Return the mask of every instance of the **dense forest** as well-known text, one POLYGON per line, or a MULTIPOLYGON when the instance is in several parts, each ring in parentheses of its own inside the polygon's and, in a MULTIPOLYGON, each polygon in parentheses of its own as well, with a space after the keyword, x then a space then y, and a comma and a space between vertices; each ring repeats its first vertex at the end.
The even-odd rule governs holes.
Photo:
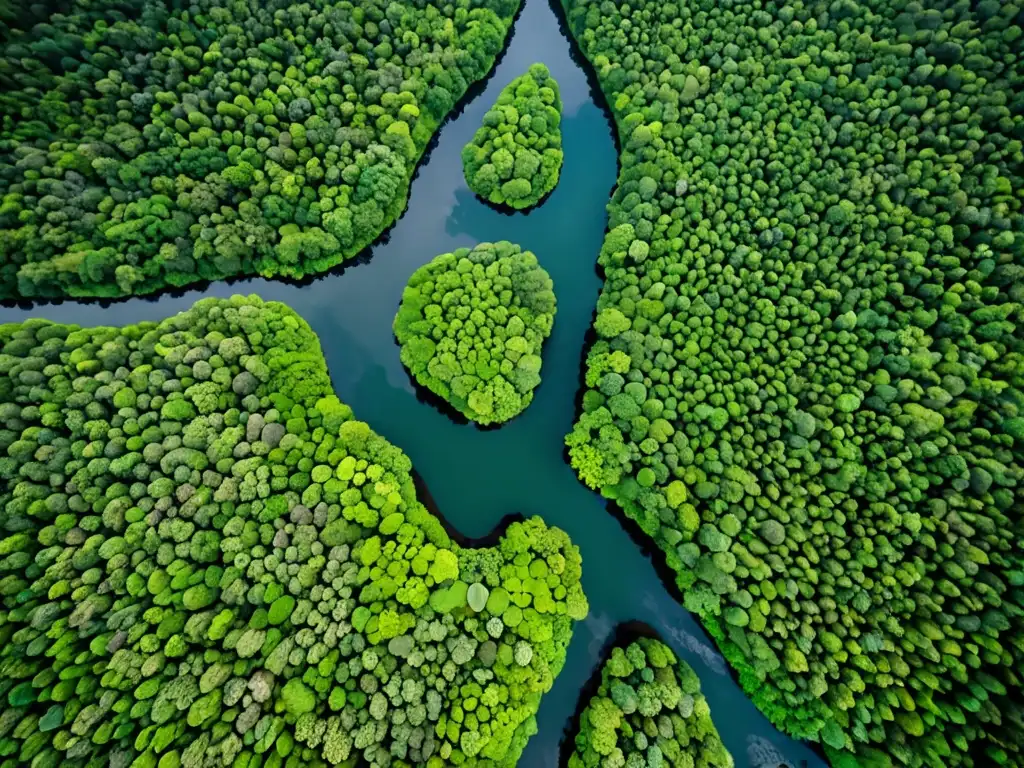
POLYGON ((119 296, 243 274, 297 277, 330 269, 366 248, 404 209, 413 168, 441 122, 472 83, 486 75, 504 44, 517 0, 400 3, 269 0, 202 0, 180 5, 157 0, 75 0, 66 11, 0 39, 0 298, 56 296, 119 296))
MULTIPOLYGON (((583 354, 577 410, 564 398, 567 463, 653 550, 683 605, 701 621, 752 702, 780 731, 818 746, 834 768, 982 768, 1024 765, 1024 105, 1024 0, 552 0, 604 99, 618 139, 619 171, 596 264, 603 281, 583 354)), ((294 309, 254 297, 207 299, 164 321, 85 328, 34 318, 0 326, 0 768, 402 767, 514 768, 538 725, 539 705, 565 664, 574 624, 588 616, 580 551, 565 532, 534 517, 507 522, 486 547, 457 540, 416 488, 411 460, 337 399, 317 336, 294 309)), ((444 122, 491 71, 511 35, 519 0, 0 0, 0 302, 118 298, 244 275, 294 279, 325 272, 365 251, 402 215, 416 167, 444 122)), ((562 94, 551 70, 531 54, 500 80, 450 157, 459 186, 443 221, 447 245, 427 251, 386 310, 388 349, 376 350, 470 422, 500 426, 531 405, 556 313, 551 252, 524 223, 558 183, 564 161, 562 94), (455 220, 472 205, 519 234, 535 252, 455 220)), ((663 636, 613 646, 562 750, 570 768, 731 768, 727 752, 695 675, 663 636)), ((616 569, 613 549, 587 566, 616 569)))
POLYGON ((551 334, 557 306, 552 281, 533 253, 522 249, 517 245, 504 241, 481 244, 438 256, 411 275, 394 322, 394 330, 401 347, 401 360, 416 380, 469 419, 482 425, 501 424, 522 412, 532 401, 534 389, 540 384, 542 342, 551 334))
POLYGON ((536 707, 562 666, 573 623, 587 615, 579 553, 565 534, 535 518, 510 525, 494 548, 460 548, 416 498, 408 458, 355 417, 332 393, 318 342, 303 320, 285 306, 237 296, 230 301, 206 300, 159 324, 87 329, 38 321, 0 327, 1 446, 0 578, 4 622, 0 626, 0 749, 6 765, 281 765, 354 765, 461 764, 511 768, 535 727, 536 707))
POLYGON ((619 128, 622 168, 599 261, 605 277, 587 360, 583 411, 567 443, 579 478, 620 505, 661 548, 690 609, 704 620, 758 706, 788 733, 824 742, 835 766, 1020 766, 1024 753, 1020 688, 1024 657, 1024 514, 1024 349, 1018 327, 1024 314, 1024 221, 1021 210, 1024 92, 1020 64, 1021 2, 847 0, 787 3, 572 0, 567 8, 572 32, 595 69, 619 128))
POLYGON ((522 210, 535 206, 557 185, 563 159, 560 125, 562 104, 558 85, 545 65, 536 63, 522 76, 514 80, 502 91, 493 107, 484 115, 483 124, 462 154, 465 177, 470 188, 482 198, 496 205, 522 210))

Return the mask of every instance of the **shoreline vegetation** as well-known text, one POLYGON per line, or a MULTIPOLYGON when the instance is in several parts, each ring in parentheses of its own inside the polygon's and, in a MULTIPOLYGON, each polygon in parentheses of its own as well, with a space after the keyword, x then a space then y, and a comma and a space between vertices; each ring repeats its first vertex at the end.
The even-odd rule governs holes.
POLYGON ((477 758, 512 767, 535 728, 537 707, 564 663, 573 623, 587 615, 579 553, 565 533, 534 518, 507 522, 486 547, 462 547, 417 498, 409 458, 362 423, 333 395, 318 340, 302 319, 282 304, 238 296, 228 300, 205 299, 174 318, 119 328, 82 328, 36 320, 0 326, 0 384, 4 397, 2 519, 3 647, 0 651, 4 722, 18 723, 3 745, 22 762, 85 764, 92 760, 192 763, 216 754, 229 762, 275 752, 312 766, 398 758, 420 763, 477 758))
POLYGON ((758 707, 789 735, 821 742, 833 765, 879 764, 1017 765, 1023 734, 989 724, 1019 718, 1020 649, 1006 641, 1022 631, 1014 597, 1021 562, 1013 547, 1024 526, 1011 498, 1024 477, 1019 360, 1021 218, 1010 191, 1019 185, 1019 122, 1005 100, 1020 74, 999 63, 1018 37, 1011 24, 1020 7, 943 3, 941 12, 906 4, 850 3, 815 16, 800 3, 769 11, 746 4, 631 7, 615 3, 568 2, 569 27, 594 67, 619 127, 622 166, 599 263, 605 280, 584 373, 583 407, 566 447, 581 480, 621 506, 663 552, 688 609, 700 616, 758 707), (956 177, 936 162, 960 151, 956 177), (830 52, 815 62, 810 50, 830 52))
POLYGON ((5 43, 10 56, 38 55, 41 65, 31 72, 16 58, 0 76, 4 121, 0 126, 0 257, 0 299, 131 296, 241 275, 299 279, 328 270, 364 252, 402 215, 416 169, 441 126, 474 84, 486 80, 505 45, 520 4, 512 0, 497 0, 457 14, 454 40, 442 32, 442 16, 410 9, 390 18, 383 4, 313 3, 287 22, 271 10, 221 10, 211 18, 156 12, 140 20, 126 18, 115 3, 104 4, 85 14, 54 17, 58 24, 19 33, 5 43), (345 16, 327 39, 320 9, 345 16), (311 56, 308 39, 330 40, 330 50, 311 56), (131 67, 137 54, 145 61, 141 88, 131 67), (175 50, 189 44, 196 48, 178 65, 175 50), (249 41, 225 30, 230 25, 253 36, 249 41), (431 36, 445 41, 445 51, 427 45, 431 36), (68 89, 83 96, 80 102, 61 95, 68 89), (259 59, 247 55, 247 43, 258 49, 259 59))

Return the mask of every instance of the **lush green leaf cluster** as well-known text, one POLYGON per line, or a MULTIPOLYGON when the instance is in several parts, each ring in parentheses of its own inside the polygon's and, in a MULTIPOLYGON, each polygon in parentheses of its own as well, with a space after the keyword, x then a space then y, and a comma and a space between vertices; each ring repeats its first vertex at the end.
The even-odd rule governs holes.
POLYGON ((574 750, 569 759, 568 768, 732 768, 734 762, 722 742, 712 721, 707 701, 701 693, 699 677, 687 664, 677 659, 671 649, 656 639, 641 637, 625 646, 616 645, 601 669, 601 684, 582 712, 574 750))
POLYGON ((502 90, 495 104, 484 116, 482 126, 463 150, 462 158, 466 182, 477 195, 492 203, 522 210, 534 206, 557 185, 563 157, 560 126, 562 105, 558 85, 545 65, 536 62, 529 69, 528 73, 514 80, 502 90))
POLYGON ((586 615, 580 556, 565 533, 534 519, 511 525, 494 548, 466 549, 450 541, 439 521, 416 500, 409 458, 362 423, 332 393, 319 344, 302 319, 282 305, 239 297, 200 302, 189 311, 157 324, 85 329, 39 321, 0 327, 0 697, 0 766, 355 766, 513 766, 536 725, 533 715, 564 661, 573 621, 586 615))
POLYGON ((74 3, 70 9, 0 44, 0 297, 107 296, 140 293, 238 274, 300 276, 332 268, 369 245, 403 210, 413 169, 437 127, 470 85, 487 74, 503 44, 518 0, 430 0, 406 5, 387 1, 194 0, 178 5, 156 0, 100 0, 74 3))
POLYGON ((1020 331, 1024 310, 1024 221, 1021 216, 1023 118, 1021 1, 889 0, 760 2, 571 0, 568 20, 611 103, 622 143, 620 182, 609 205, 610 229, 599 258, 606 277, 587 361, 583 413, 568 440, 573 465, 584 481, 617 501, 662 548, 691 609, 703 618, 759 707, 791 733, 826 743, 836 764, 932 766, 1024 765, 1024 713, 1020 697, 1024 652, 1024 515, 1024 364, 1020 331))
POLYGON ((394 321, 394 330, 401 347, 401 360, 417 381, 470 419, 484 425, 505 422, 522 412, 532 401, 534 389, 540 384, 542 342, 550 335, 556 311, 553 282, 534 254, 506 241, 480 244, 436 257, 413 274, 403 293, 401 305, 394 321))

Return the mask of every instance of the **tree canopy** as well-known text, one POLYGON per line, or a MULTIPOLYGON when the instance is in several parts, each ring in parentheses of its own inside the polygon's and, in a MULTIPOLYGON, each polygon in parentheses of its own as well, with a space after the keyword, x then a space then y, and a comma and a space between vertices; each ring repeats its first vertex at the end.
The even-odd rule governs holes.
POLYGON ((411 275, 393 325, 401 350, 401 360, 417 382, 452 405, 466 417, 482 425, 505 422, 522 412, 532 401, 534 389, 541 383, 542 345, 551 332, 557 308, 552 281, 534 254, 506 241, 480 244, 436 257, 411 275))
POLYGON ((503 89, 493 107, 484 115, 483 124, 462 151, 464 174, 469 187, 480 197, 494 204, 519 209, 532 208, 557 185, 563 158, 560 126, 562 105, 558 85, 545 65, 535 62, 526 74, 514 80, 503 89))
POLYGON ((790 734, 823 742, 835 766, 1021 766, 1024 755, 1021 700, 1024 447, 1024 346, 1024 230, 1021 169, 1024 116, 1021 63, 1022 2, 870 0, 823 2, 568 0, 568 21, 614 112, 621 144, 621 173, 609 207, 609 229, 599 259, 605 277, 586 365, 583 412, 567 442, 579 478, 618 502, 662 550, 690 609, 702 618, 759 708, 790 734))
POLYGON ((430 138, 470 84, 486 76, 503 44, 519 0, 465 0, 403 4, 382 0, 241 1, 195 0, 173 5, 159 0, 97 0, 77 3, 33 26, 48 4, 24 4, 24 25, 8 29, 0 12, 0 298, 55 296, 121 296, 242 274, 297 277, 326 270, 362 251, 395 221, 405 206, 412 173, 430 138))
POLYGON ((416 498, 409 460, 334 397, 317 339, 300 317, 282 305, 237 297, 199 302, 191 310, 159 323, 86 329, 36 320, 0 327, 0 751, 4 766, 200 766, 219 765, 387 766, 452 764, 513 768, 535 726, 537 707, 563 664, 574 621, 587 615, 579 553, 566 534, 534 518, 510 525, 493 548, 459 547, 416 498))
POLYGON ((613 646, 600 671, 600 683, 581 713, 568 768, 661 768, 665 766, 689 766, 693 768, 733 768, 734 761, 722 742, 712 720, 708 703, 700 691, 700 681, 693 669, 677 658, 668 646, 654 638, 640 637, 629 643, 613 646))

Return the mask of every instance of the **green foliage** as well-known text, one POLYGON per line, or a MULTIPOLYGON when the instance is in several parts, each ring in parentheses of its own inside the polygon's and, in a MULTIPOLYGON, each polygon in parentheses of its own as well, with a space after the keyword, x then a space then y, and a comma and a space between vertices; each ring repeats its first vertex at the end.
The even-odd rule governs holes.
POLYGON ((522 210, 534 206, 557 185, 563 157, 560 126, 562 105, 558 85, 544 64, 534 63, 527 73, 517 78, 504 88, 493 107, 484 115, 483 124, 462 151, 464 174, 470 189, 489 202, 522 210))
POLYGON ((416 498, 409 458, 376 434, 333 395, 319 344, 307 325, 284 305, 239 297, 200 302, 187 312, 158 323, 86 329, 34 320, 0 327, 0 469, 0 766, 140 766, 263 765, 342 766, 457 765, 512 768, 535 727, 537 707, 563 664, 573 622, 587 615, 579 554, 565 533, 535 518, 509 526, 494 548, 471 550, 456 545, 416 498), (188 401, 196 380, 213 384, 213 410, 168 416, 167 404, 188 401))
POLYGON ((503 423, 522 412, 532 401, 534 389, 540 384, 542 344, 551 332, 557 307, 551 279, 532 253, 506 241, 481 244, 436 257, 411 275, 392 327, 401 346, 401 360, 417 381, 470 419, 481 424, 503 423))
POLYGON ((663 551, 691 610, 698 612, 758 706, 786 732, 826 743, 836 764, 931 766, 1022 765, 1023 576, 1024 420, 1024 269, 1020 2, 869 0, 811 3, 566 1, 570 29, 594 66, 617 122, 622 147, 620 180, 609 205, 609 232, 599 257, 605 275, 585 377, 584 410, 566 444, 581 480, 617 501, 663 551))
POLYGON ((386 0, 232 3, 203 0, 169 5, 159 0, 97 0, 56 8, 52 2, 18 3, 19 13, 0 10, 0 298, 55 296, 113 296, 142 293, 240 274, 298 277, 327 270, 360 252, 395 221, 404 207, 413 170, 436 129, 472 83, 485 77, 503 46, 519 0, 395 3, 386 0), (17 28, 4 35, 8 16, 19 16, 17 28))
POLYGON ((684 662, 677 660, 670 648, 655 639, 639 638, 627 646, 615 646, 601 670, 601 684, 582 712, 574 750, 569 757, 568 768, 604 768, 608 766, 627 766, 639 768, 657 768, 661 766, 694 766, 698 768, 733 768, 734 761, 722 742, 714 725, 696 673, 684 662))

